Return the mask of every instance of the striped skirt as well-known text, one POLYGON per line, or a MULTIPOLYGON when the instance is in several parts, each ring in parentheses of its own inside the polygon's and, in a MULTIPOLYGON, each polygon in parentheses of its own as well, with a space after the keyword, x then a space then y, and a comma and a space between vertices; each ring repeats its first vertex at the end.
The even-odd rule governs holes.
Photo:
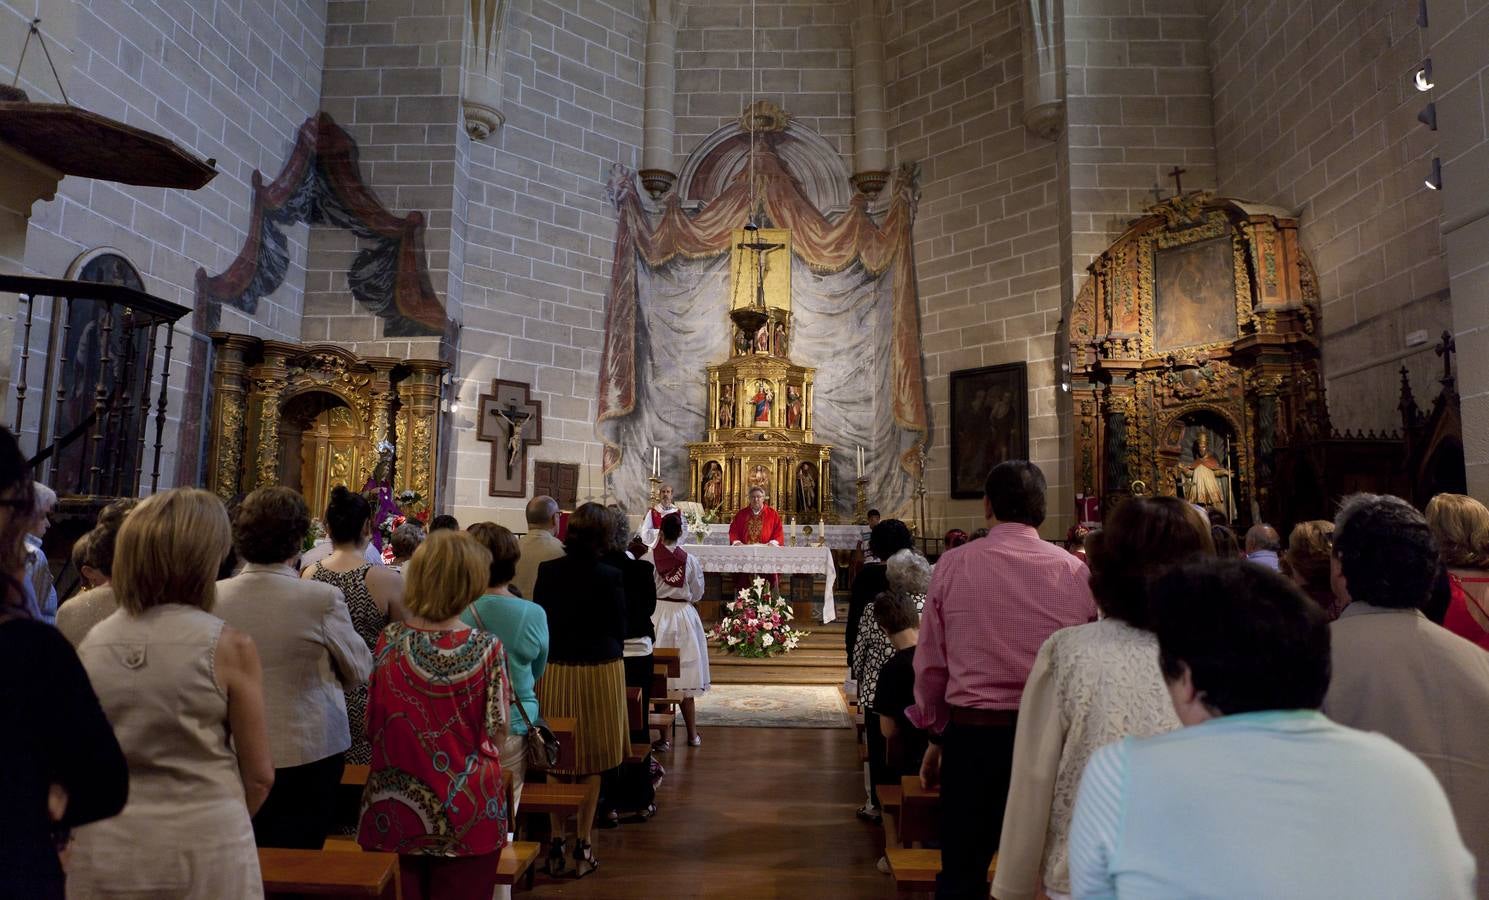
POLYGON ((545 718, 572 718, 576 719, 575 750, 575 770, 553 770, 555 774, 576 775, 597 774, 617 767, 625 758, 629 743, 629 730, 627 719, 625 674, 622 659, 598 663, 576 663, 550 662, 535 689, 545 718))

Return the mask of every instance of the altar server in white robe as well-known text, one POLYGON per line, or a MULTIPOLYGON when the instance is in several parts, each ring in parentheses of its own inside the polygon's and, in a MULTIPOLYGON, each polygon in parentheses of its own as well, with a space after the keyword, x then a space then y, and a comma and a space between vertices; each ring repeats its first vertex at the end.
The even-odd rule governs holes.
POLYGON ((695 697, 707 691, 710 685, 707 639, 704 627, 695 607, 704 594, 703 570, 698 559, 677 546, 683 530, 680 515, 670 514, 660 519, 660 539, 642 559, 653 564, 658 600, 652 619, 655 633, 654 646, 679 648, 680 676, 668 679, 668 691, 682 696, 681 704, 690 746, 699 746, 701 741, 696 722, 695 697))
POLYGON ((659 502, 643 516, 639 532, 640 539, 649 547, 655 546, 659 538, 662 520, 669 515, 678 515, 681 519, 681 512, 674 502, 674 487, 669 484, 662 484, 659 489, 659 502))

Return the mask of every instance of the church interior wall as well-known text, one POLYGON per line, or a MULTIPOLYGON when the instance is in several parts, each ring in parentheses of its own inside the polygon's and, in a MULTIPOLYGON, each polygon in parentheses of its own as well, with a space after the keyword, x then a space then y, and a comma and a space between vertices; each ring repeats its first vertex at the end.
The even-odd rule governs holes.
MULTIPOLYGON (((215 158, 219 175, 196 192, 135 187, 71 177, 64 179, 54 201, 36 203, 28 231, 25 270, 61 278, 84 252, 114 247, 139 270, 148 293, 194 308, 197 267, 212 273, 225 269, 241 248, 249 222, 252 172, 257 168, 271 178, 279 170, 297 129, 319 104, 326 0, 246 0, 242 2, 72 2, 68 0, 4 0, 0 5, 0 32, 24 35, 24 22, 39 15, 71 103, 164 136, 202 158, 215 158)), ((308 230, 303 225, 287 230, 291 259, 288 278, 250 314, 223 309, 220 328, 291 341, 299 338, 308 230)), ((177 324, 161 486, 174 485, 180 460, 194 472, 196 447, 184 448, 188 458, 178 460, 178 426, 184 403, 201 403, 199 393, 191 390, 192 317, 177 324)), ((22 80, 33 100, 61 102, 45 58, 32 42, 22 80)), ((39 303, 32 344, 33 361, 46 352, 46 303, 39 303)), ((31 403, 22 432, 22 447, 29 450, 35 441, 39 403, 31 403)), ((8 82, 19 53, 5 53, 0 74, 8 82)), ((30 366, 32 397, 40 392, 43 366, 30 366)))
MULTIPOLYGON (((429 279, 450 320, 460 322, 463 288, 459 275, 464 231, 457 227, 464 196, 463 137, 459 99, 466 4, 454 0, 420 3, 413 0, 330 0, 327 12, 326 63, 320 108, 355 140, 363 180, 397 216, 417 210, 424 218, 423 247, 429 279)), ((386 334, 386 320, 374 314, 348 292, 346 275, 362 244, 352 233, 329 223, 312 225, 302 340, 343 342, 359 354, 428 359, 441 356, 440 338, 409 338, 386 334)))
POLYGON ((1440 227, 1442 196, 1424 187, 1438 137, 1415 119, 1429 98, 1412 88, 1412 74, 1427 53, 1423 31, 1415 24, 1416 5, 1379 0, 1284 4, 1255 0, 1224 0, 1215 11, 1210 41, 1215 97, 1215 126, 1220 193, 1282 207, 1299 215, 1301 239, 1317 270, 1322 301, 1323 362, 1332 422, 1337 429, 1398 430, 1399 368, 1406 365, 1418 401, 1436 397, 1440 365, 1432 349, 1452 318, 1440 227), (1406 335, 1425 330, 1427 342, 1408 348, 1406 335))
POLYGON ((949 376, 952 371, 1019 361, 1028 361, 1030 456, 1043 470, 1050 485, 1046 537, 1064 534, 1072 504, 1070 466, 1061 462, 1053 338, 1060 316, 1059 194, 1055 145, 1028 132, 1022 123, 1019 3, 1012 0, 891 4, 885 23, 890 148, 900 162, 918 161, 921 167, 921 197, 915 232, 925 369, 932 424, 926 480, 929 532, 938 535, 951 526, 970 530, 984 524, 981 500, 949 500, 949 376))
MULTIPOLYGON (((759 73, 754 96, 775 103, 804 125, 826 138, 847 161, 853 157, 852 52, 850 22, 857 5, 847 0, 767 0, 753 5, 759 39, 754 57, 759 73)), ((676 42, 676 73, 674 145, 677 172, 694 147, 720 127, 738 119, 751 99, 751 0, 685 0, 681 5, 676 42)))
POLYGON ((1462 398, 1463 435, 1469 492, 1480 499, 1489 498, 1489 55, 1483 51, 1489 44, 1489 9, 1482 4, 1446 5, 1434 11, 1429 27, 1439 121, 1438 153, 1443 163, 1442 234, 1451 292, 1458 368, 1458 388, 1462 398))
MULTIPOLYGON (((645 2, 610 0, 561 5, 538 0, 515 0, 506 26, 502 78, 504 125, 486 141, 469 141, 469 188, 465 208, 464 295, 457 361, 448 486, 451 512, 463 521, 487 519, 524 531, 523 499, 488 497, 491 444, 477 440, 474 420, 479 398, 497 378, 530 384, 531 398, 543 403, 543 444, 528 448, 529 471, 536 460, 580 463, 579 499, 603 499, 599 445, 594 429, 605 298, 615 234, 615 214, 604 194, 611 164, 638 165, 642 120, 642 76, 647 12, 645 2)), ((634 507, 645 498, 623 498, 634 507)))

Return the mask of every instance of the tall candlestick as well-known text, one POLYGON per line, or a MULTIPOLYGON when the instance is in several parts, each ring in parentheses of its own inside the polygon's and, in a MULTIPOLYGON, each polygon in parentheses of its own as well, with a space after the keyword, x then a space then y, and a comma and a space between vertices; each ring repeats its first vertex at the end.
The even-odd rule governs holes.
POLYGON ((660 473, 659 451, 659 447, 653 447, 653 476, 659 477, 660 473))

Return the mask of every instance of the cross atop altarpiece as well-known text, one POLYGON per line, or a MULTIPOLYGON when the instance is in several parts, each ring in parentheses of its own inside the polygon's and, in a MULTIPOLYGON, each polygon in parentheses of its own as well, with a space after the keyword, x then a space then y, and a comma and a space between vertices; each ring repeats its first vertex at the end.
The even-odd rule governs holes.
POLYGON ((1186 169, 1177 166, 1167 175, 1174 179, 1176 187, 1175 192, 1176 197, 1183 197, 1182 180, 1182 175, 1187 173, 1186 169))
POLYGON ((524 383, 493 379, 490 393, 479 395, 476 438, 492 444, 488 495, 495 497, 526 497, 527 447, 542 444, 542 403, 530 398, 530 386, 524 383))

